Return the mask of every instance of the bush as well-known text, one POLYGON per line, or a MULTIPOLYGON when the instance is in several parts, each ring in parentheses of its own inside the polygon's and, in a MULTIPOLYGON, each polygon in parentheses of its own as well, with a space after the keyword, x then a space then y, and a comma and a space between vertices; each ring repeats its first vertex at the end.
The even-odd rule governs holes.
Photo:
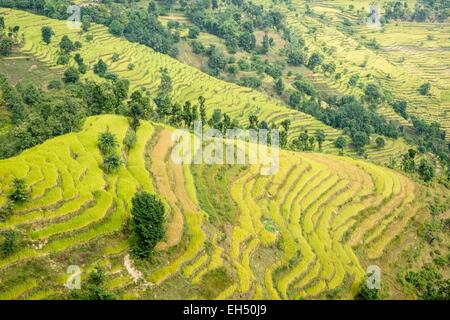
POLYGON ((125 28, 123 25, 123 24, 116 20, 113 20, 109 27, 109 29, 110 33, 116 36, 122 36, 125 28))
POLYGON ((375 141, 377 146, 377 148, 381 149, 384 148, 385 144, 385 140, 383 138, 379 137, 377 137, 375 141))
POLYGON ((196 54, 200 54, 204 53, 205 49, 205 48, 201 42, 197 41, 193 41, 191 44, 193 51, 196 54))
POLYGON ((69 68, 65 70, 63 80, 66 83, 75 83, 79 81, 80 75, 79 71, 75 68, 73 67, 69 67, 69 68))
POLYGON ((135 146, 136 142, 136 134, 134 130, 130 129, 129 129, 126 134, 124 138, 123 143, 127 149, 128 150, 129 150, 135 146))
POLYGON ((195 39, 197 38, 200 33, 200 29, 198 27, 194 26, 193 26, 189 28, 188 34, 188 38, 195 39))
POLYGON ((121 160, 119 155, 115 153, 114 153, 104 156, 103 161, 103 165, 106 172, 109 173, 117 172, 119 168, 122 163, 122 160, 121 160))
POLYGON ((4 239, 2 243, 0 245, 0 253, 3 258, 10 256, 18 250, 19 246, 19 238, 17 232, 9 230, 3 233, 3 237, 4 239))
POLYGON ((98 138, 98 146, 100 150, 103 155, 107 155, 111 153, 114 153, 117 147, 118 147, 118 143, 115 136, 109 131, 104 131, 106 132, 101 133, 98 138))
POLYGON ((93 69, 94 73, 98 75, 103 77, 104 76, 106 72, 108 67, 106 63, 101 59, 99 59, 97 63, 94 65, 93 69))
POLYGON ((421 95, 429 95, 431 87, 431 84, 428 82, 423 84, 419 87, 419 91, 421 95))
POLYGON ((138 257, 147 257, 153 254, 154 248, 158 242, 162 240, 165 234, 164 223, 164 218, 165 210, 162 202, 153 195, 146 192, 137 192, 132 200, 132 208, 131 212, 132 218, 132 225, 135 237, 135 242, 133 250, 133 254, 138 257))
POLYGON ((10 217, 11 217, 13 213, 14 203, 10 200, 0 207, 0 222, 4 222, 5 221, 10 217))
POLYGON ((28 189, 28 187, 24 179, 20 178, 14 178, 13 183, 13 187, 8 197, 15 204, 20 203, 18 204, 23 203, 29 200, 30 198, 30 193, 28 189))
POLYGON ((240 85, 252 88, 257 88, 261 86, 262 85, 262 81, 259 79, 255 77, 242 77, 239 81, 239 83, 240 85))
POLYGON ((70 57, 66 54, 62 54, 60 55, 59 55, 57 60, 57 64, 62 65, 67 65, 69 63, 70 57))
POLYGON ((55 80, 51 80, 48 85, 48 89, 60 89, 62 88, 62 84, 61 80, 57 79, 53 79, 55 80))
POLYGON ((355 300, 379 300, 381 299, 380 294, 380 290, 378 289, 369 289, 366 285, 365 280, 361 285, 359 291, 355 297, 355 300))

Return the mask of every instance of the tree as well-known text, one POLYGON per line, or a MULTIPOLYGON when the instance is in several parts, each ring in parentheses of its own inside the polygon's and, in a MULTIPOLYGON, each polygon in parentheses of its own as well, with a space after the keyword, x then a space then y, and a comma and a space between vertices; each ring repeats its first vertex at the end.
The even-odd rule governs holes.
POLYGON ((287 58, 288 63, 295 66, 299 66, 304 64, 305 60, 305 55, 302 51, 298 50, 293 50, 289 52, 287 58))
POLYGON ((172 80, 166 68, 162 68, 160 71, 161 77, 161 82, 158 89, 160 95, 165 96, 170 96, 172 89, 172 80))
POLYGON ((239 40, 239 46, 243 49, 248 52, 250 52, 255 49, 256 45, 256 39, 254 35, 252 33, 248 32, 244 32, 240 35, 239 40))
POLYGON ((403 154, 401 158, 402 158, 401 163, 402 169, 406 172, 415 172, 416 168, 415 160, 414 160, 416 153, 417 152, 413 149, 409 149, 407 153, 403 154))
POLYGON ((206 119, 206 113, 205 98, 202 96, 201 95, 198 99, 200 107, 200 118, 203 126, 204 125, 205 125, 207 120, 206 119))
POLYGON ((376 104, 383 100, 383 93, 382 95, 381 90, 377 85, 373 84, 368 84, 364 90, 365 96, 366 101, 367 101, 372 104, 376 104))
POLYGON ((21 178, 14 178, 13 181, 13 187, 11 191, 8 196, 8 197, 13 203, 18 204, 24 203, 30 199, 30 192, 29 192, 27 184, 25 180, 21 178))
POLYGON ((384 148, 385 144, 385 140, 381 137, 377 137, 375 141, 378 149, 380 149, 384 148))
POLYGON ((137 257, 144 258, 152 255, 154 251, 154 248, 158 242, 162 240, 165 234, 164 221, 165 209, 163 203, 154 196, 146 192, 141 191, 136 193, 132 200, 131 218, 131 222, 135 238, 133 252, 137 257))
POLYGON ((69 68, 65 70, 63 80, 66 83, 75 83, 79 81, 80 75, 79 71, 75 68, 73 67, 69 67, 69 68))
POLYGON ((200 34, 200 30, 197 26, 193 26, 189 28, 188 34, 188 38, 192 39, 196 39, 199 35, 200 34))
POLYGON ((103 158, 103 164, 104 168, 107 173, 112 173, 117 171, 122 163, 122 161, 117 153, 112 153, 105 155, 103 158))
POLYGON ((263 54, 267 54, 269 50, 270 46, 270 44, 269 37, 267 33, 265 33, 263 37, 262 44, 262 52, 263 54))
POLYGON ((380 300, 380 290, 375 288, 371 289, 368 288, 365 281, 363 281, 360 286, 359 291, 355 297, 355 300, 380 300))
POLYGON ((310 57, 308 61, 307 66, 309 69, 314 70, 316 66, 321 65, 323 61, 323 57, 319 54, 317 53, 313 53, 310 57))
POLYGON ((422 159, 419 164, 418 170, 419 176, 420 174, 421 179, 427 182, 431 181, 435 175, 435 170, 433 166, 425 159, 422 159))
POLYGON ((93 69, 94 73, 102 77, 105 76, 108 67, 106 63, 101 59, 99 59, 97 63, 94 65, 93 69))
POLYGON ((106 278, 104 268, 100 266, 96 266, 94 270, 89 274, 85 282, 80 290, 71 290, 69 296, 71 300, 75 299, 88 300, 115 300, 116 296, 104 288, 106 278))
POLYGON ((407 120, 409 117, 407 111, 406 112, 407 106, 407 102, 404 100, 397 100, 392 103, 392 106, 394 110, 394 111, 405 119, 407 120))
POLYGON ((59 44, 59 46, 63 52, 67 54, 74 50, 75 48, 74 44, 73 43, 67 35, 64 35, 61 40, 59 44))
POLYGON ((423 84, 419 87, 419 91, 421 95, 429 95, 431 87, 431 84, 428 82, 423 84))
POLYGON ((366 132, 361 131, 357 131, 352 137, 352 143, 355 148, 358 152, 358 153, 362 154, 364 150, 364 146, 369 143, 369 137, 366 132))
POLYGON ((123 24, 119 21, 117 20, 113 20, 109 26, 109 29, 110 33, 116 36, 122 36, 125 28, 123 24))
POLYGON ((116 148, 118 147, 118 143, 116 138, 114 134, 113 134, 108 130, 99 135, 98 140, 98 146, 100 150, 100 151, 103 155, 107 155, 115 152, 116 148))
POLYGON ((318 140, 319 150, 322 150, 322 145, 325 140, 325 138, 326 136, 324 131, 320 129, 317 129, 315 135, 317 142, 318 140))
POLYGON ((82 22, 82 30, 85 32, 87 32, 89 29, 91 25, 91 22, 92 18, 88 15, 83 15, 82 22))
POLYGON ((277 93, 277 94, 281 96, 283 94, 285 86, 284 85, 282 78, 278 78, 275 83, 275 90, 277 93))
POLYGON ((53 29, 52 28, 48 26, 45 26, 41 28, 41 32, 43 41, 48 45, 49 44, 50 44, 52 36, 54 35, 53 29))
POLYGON ((4 38, 0 40, 0 56, 7 56, 11 53, 14 42, 12 39, 8 38, 4 38))
POLYGON ((3 232, 4 241, 1 243, 0 248, 0 252, 2 257, 5 258, 11 255, 18 249, 19 245, 19 241, 17 232, 10 230, 3 232))
POLYGON ((346 144, 346 140, 344 136, 339 136, 335 141, 335 147, 341 150, 343 150, 345 148, 346 144))

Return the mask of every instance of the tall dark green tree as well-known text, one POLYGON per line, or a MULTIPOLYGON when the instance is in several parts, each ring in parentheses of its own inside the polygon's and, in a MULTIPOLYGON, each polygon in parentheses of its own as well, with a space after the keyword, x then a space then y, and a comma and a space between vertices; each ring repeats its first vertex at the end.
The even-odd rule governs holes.
POLYGON ((133 250, 134 255, 141 258, 149 257, 154 253, 154 249, 157 243, 163 239, 165 235, 164 222, 164 217, 165 211, 163 203, 153 195, 142 191, 137 193, 136 193, 132 200, 131 218, 131 222, 135 238, 133 250))
POLYGON ((42 36, 43 41, 47 44, 50 44, 52 36, 54 35, 53 29, 52 28, 48 26, 43 26, 41 30, 42 36))

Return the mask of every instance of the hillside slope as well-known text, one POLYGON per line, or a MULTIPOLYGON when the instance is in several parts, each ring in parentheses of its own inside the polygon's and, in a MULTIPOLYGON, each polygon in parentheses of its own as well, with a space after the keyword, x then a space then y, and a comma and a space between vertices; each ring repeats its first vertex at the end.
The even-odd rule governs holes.
POLYGON ((17 230, 22 238, 22 248, 11 256, 0 260, 0 298, 34 299, 59 297, 67 291, 63 286, 68 276, 65 271, 69 265, 80 265, 84 275, 99 263, 107 269, 107 287, 122 298, 168 299, 173 298, 260 298, 273 299, 314 298, 341 288, 336 297, 350 298, 363 278, 368 261, 380 261, 391 243, 405 228, 410 220, 422 210, 420 187, 404 176, 388 169, 349 158, 310 153, 280 152, 280 168, 274 176, 260 176, 258 165, 176 165, 171 161, 170 154, 174 143, 171 138, 172 128, 143 121, 137 132, 137 145, 127 152, 121 143, 128 129, 127 118, 106 115, 88 118, 82 131, 54 138, 15 157, 0 162, 0 204, 4 203, 14 177, 23 177, 31 188, 33 200, 16 209, 13 216, 0 224, 0 230, 17 230), (140 274, 132 270, 127 253, 129 248, 129 223, 131 199, 138 189, 155 193, 167 202, 167 238, 159 244, 157 258, 137 264, 140 274), (96 143, 98 134, 108 129, 117 136, 124 162, 117 174, 106 175, 101 168, 101 157, 96 143))
MULTIPOLYGON (((307 0, 292 0, 290 7, 280 3, 275 7, 286 15, 286 23, 296 34, 303 36, 310 50, 324 54, 325 60, 336 64, 336 72, 342 76, 338 79, 318 73, 311 75, 311 80, 316 84, 342 94, 362 95, 362 90, 357 87, 347 85, 352 75, 359 75, 360 81, 378 83, 385 89, 389 90, 396 99, 403 99, 408 102, 408 112, 430 122, 438 122, 446 132, 446 137, 450 138, 450 119, 449 72, 450 64, 448 46, 449 23, 392 22, 381 28, 368 28, 366 24, 358 24, 357 11, 365 12, 374 1, 360 1, 356 3, 345 0, 320 0, 309 4, 316 15, 312 16, 305 15, 307 0), (419 94, 419 86, 429 81, 432 85, 431 95, 424 95, 419 94), (352 31, 351 35, 342 31, 344 19, 352 31), (378 49, 371 48, 366 44, 374 38, 378 45, 378 49), (309 32, 311 28, 316 28, 314 32, 309 32), (351 4, 355 9, 348 9, 351 4), (325 51, 332 49, 331 54, 325 51)), ((408 124, 387 105, 379 110, 387 118, 408 124)), ((273 1, 265 0, 258 0, 254 2, 269 7, 273 1)))
MULTIPOLYGON (((107 69, 130 81, 132 89, 143 87, 148 88, 152 93, 156 93, 160 82, 160 68, 168 68, 173 84, 173 99, 181 104, 187 100, 195 101, 201 95, 207 99, 208 114, 212 114, 213 109, 220 108, 242 124, 247 124, 249 115, 258 115, 260 120, 278 123, 285 119, 291 119, 290 139, 294 138, 306 129, 313 133, 316 129, 322 129, 326 134, 326 140, 324 144, 324 151, 338 153, 332 142, 343 132, 325 125, 311 116, 289 108, 280 101, 271 98, 257 91, 219 80, 204 73, 195 68, 185 65, 166 55, 160 54, 145 46, 131 43, 122 38, 111 36, 106 27, 93 24, 88 33, 82 35, 79 30, 68 28, 66 22, 47 18, 22 11, 0 8, 0 14, 5 16, 6 24, 20 25, 20 29, 25 35, 24 52, 32 54, 52 66, 56 66, 58 51, 58 43, 63 35, 69 35, 73 41, 79 41, 83 44, 82 57, 91 69, 86 76, 91 77, 96 77, 92 71, 93 65, 101 58, 109 65, 107 69), (41 39, 41 27, 46 25, 51 26, 56 34, 49 47, 41 39), (121 59, 115 62, 111 61, 113 53, 117 53, 121 59), (92 34, 94 38, 90 43, 85 38, 86 34, 92 34), (128 69, 129 64, 135 65, 133 70, 128 69)), ((375 145, 374 140, 367 149, 369 158, 378 162, 386 161, 404 152, 409 148, 402 139, 395 140, 387 139, 385 148, 380 150, 375 145)))

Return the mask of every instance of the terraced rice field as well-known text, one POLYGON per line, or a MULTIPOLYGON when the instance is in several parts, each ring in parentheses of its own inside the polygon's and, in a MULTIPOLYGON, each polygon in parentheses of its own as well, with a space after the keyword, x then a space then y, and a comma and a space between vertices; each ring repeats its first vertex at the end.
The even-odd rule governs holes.
MULTIPOLYGON (((155 52, 151 49, 142 45, 130 43, 124 39, 111 36, 106 27, 94 24, 88 32, 94 36, 93 42, 86 42, 85 34, 81 34, 79 30, 68 28, 66 22, 47 18, 16 10, 0 9, 0 14, 5 16, 6 24, 20 25, 20 30, 24 32, 26 40, 23 51, 33 55, 50 66, 56 68, 56 63, 60 38, 64 35, 69 35, 73 41, 78 40, 83 44, 82 56, 85 62, 91 68, 101 58, 108 64, 109 70, 130 81, 132 89, 143 87, 148 88, 152 93, 156 93, 160 80, 160 68, 168 68, 173 84, 173 100, 182 103, 187 100, 196 101, 201 94, 207 101, 208 113, 212 114, 214 109, 219 108, 237 120, 243 125, 247 124, 249 115, 254 114, 259 115, 259 119, 277 123, 289 118, 292 122, 290 139, 297 137, 299 133, 306 129, 313 133, 316 129, 322 129, 326 134, 326 140, 323 145, 324 152, 337 153, 333 142, 342 132, 327 126, 308 115, 288 108, 280 101, 271 98, 251 89, 242 87, 211 77, 195 68, 183 64, 167 56, 155 52), (41 27, 45 25, 49 25, 55 30, 55 35, 50 46, 45 45, 41 40, 41 27), (113 52, 119 54, 120 58, 116 63, 112 61, 113 52), (130 62, 136 66, 132 71, 127 68, 130 62)), ((401 140, 389 140, 385 149, 381 150, 376 150, 374 141, 368 149, 369 158, 378 162, 383 162, 407 150, 407 145, 401 140)), ((92 71, 88 71, 87 78, 96 78, 92 71)))
POLYGON ((66 269, 71 264, 80 265, 84 276, 99 263, 107 269, 107 288, 122 298, 235 298, 295 299, 300 298, 317 298, 337 288, 343 288, 340 298, 350 298, 364 277, 366 266, 360 262, 381 258, 394 238, 401 233, 420 208, 421 192, 416 184, 394 171, 351 158, 319 154, 280 151, 280 168, 274 176, 261 176, 259 165, 175 165, 169 157, 175 144, 170 140, 172 128, 143 121, 137 132, 137 144, 128 153, 121 146, 124 162, 117 174, 105 175, 101 168, 101 157, 96 144, 98 134, 108 128, 121 142, 128 129, 127 118, 112 115, 89 117, 81 132, 54 138, 15 157, 0 162, 0 204, 4 203, 13 177, 23 177, 31 188, 32 200, 18 209, 11 218, 0 224, 0 230, 17 230, 22 236, 25 245, 16 253, 0 261, 0 298, 40 299, 60 297, 66 290, 63 286, 67 278, 66 269), (158 246, 158 260, 138 265, 139 275, 132 274, 129 258, 128 224, 131 198, 138 189, 155 193, 163 199, 167 207, 166 225, 167 237, 158 246), (228 279, 224 287, 214 287, 209 280, 219 273, 225 274, 228 279))
MULTIPOLYGON (((388 90, 398 99, 405 99, 409 104, 408 112, 431 122, 438 122, 450 137, 449 122, 450 111, 449 74, 450 65, 448 39, 450 23, 429 23, 425 24, 408 22, 387 24, 384 28, 373 29, 366 26, 357 24, 356 10, 367 11, 371 1, 335 1, 327 0, 315 1, 310 5, 316 14, 324 14, 327 20, 322 20, 317 17, 303 16, 306 1, 300 0, 293 0, 291 6, 280 5, 276 7, 286 15, 288 25, 298 34, 304 37, 309 48, 324 54, 326 61, 333 61, 336 65, 336 73, 341 73, 341 78, 326 77, 321 73, 310 74, 309 77, 315 84, 327 89, 331 93, 362 95, 362 89, 347 85, 351 75, 358 75, 363 83, 379 83, 384 89, 388 90), (335 25, 345 19, 355 22, 355 34, 350 36, 338 30, 335 25), (428 81, 432 83, 432 96, 422 96, 418 91, 419 86, 428 81), (368 49, 363 43, 373 38, 381 45, 379 50, 368 49), (312 26, 317 28, 316 35, 307 32, 312 26), (325 47, 333 50, 331 55, 324 52, 325 47), (349 4, 354 5, 355 9, 349 10, 349 4)), ((407 124, 393 112, 388 105, 379 110, 388 118, 407 124)), ((255 2, 270 6, 271 2, 267 0, 259 0, 255 2)))

